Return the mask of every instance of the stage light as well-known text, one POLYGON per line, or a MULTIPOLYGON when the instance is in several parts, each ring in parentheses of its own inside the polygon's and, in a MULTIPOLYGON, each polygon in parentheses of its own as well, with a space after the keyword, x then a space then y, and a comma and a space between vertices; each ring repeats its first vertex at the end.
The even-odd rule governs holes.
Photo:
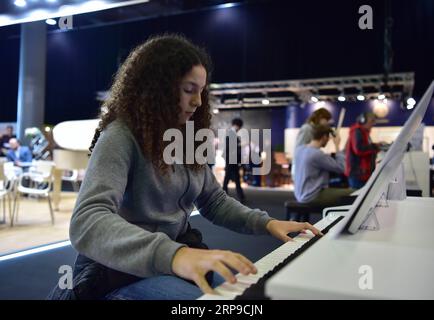
POLYGON ((415 99, 410 97, 410 98, 407 99, 407 104, 413 106, 417 103, 416 102, 415 99))
POLYGON ((219 109, 214 109, 213 112, 214 114, 218 114, 219 113, 219 109))
POLYGON ((379 94, 378 97, 379 100, 383 100, 387 97, 383 94, 379 94))
POLYGON ((338 98, 338 100, 342 102, 346 100, 346 98, 342 95, 341 94, 338 98))
POLYGON ((262 102, 263 105, 269 105, 270 103, 271 102, 267 99, 263 99, 262 102))
POLYGON ((406 106, 407 110, 410 110, 414 108, 414 105, 407 104, 409 105, 406 106))
POLYGON ((317 103, 319 100, 317 97, 313 96, 309 99, 314 103, 317 103))
POLYGON ((21 7, 25 7, 27 4, 25 0, 15 0, 14 3, 15 6, 21 7))
POLYGON ((362 101, 366 100, 365 99, 365 96, 360 94, 358 95, 357 96, 357 100, 362 101))
POLYGON ((52 19, 47 19, 45 22, 49 25, 56 25, 57 24, 56 20, 52 19))

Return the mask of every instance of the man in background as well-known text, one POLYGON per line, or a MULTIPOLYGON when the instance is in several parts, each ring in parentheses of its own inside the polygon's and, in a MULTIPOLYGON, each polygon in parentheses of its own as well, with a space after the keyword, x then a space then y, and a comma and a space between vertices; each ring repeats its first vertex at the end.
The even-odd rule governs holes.
POLYGON ((6 133, 1 136, 0 141, 0 147, 3 155, 6 155, 7 151, 9 148, 9 140, 13 138, 16 138, 16 136, 13 132, 13 127, 10 125, 9 124, 6 128, 6 133))
POLYGON ((346 159, 345 174, 348 178, 349 186, 354 189, 358 189, 363 187, 371 175, 375 168, 376 155, 380 149, 381 145, 372 142, 370 136, 370 132, 376 121, 376 117, 374 113, 370 112, 365 112, 358 117, 356 123, 350 127, 349 137, 346 148, 346 159))
POLYGON ((20 167, 25 171, 31 164, 32 162, 32 153, 29 148, 25 146, 21 146, 20 142, 17 138, 13 138, 8 141, 10 142, 9 143, 10 149, 8 150, 6 155, 9 161, 13 161, 15 166, 20 167))
POLYGON ((225 162, 225 175, 223 185, 223 189, 227 194, 228 192, 227 188, 229 180, 235 181, 237 195, 240 201, 243 203, 245 202, 245 196, 243 191, 241 187, 239 171, 239 167, 241 163, 241 142, 237 132, 241 129, 243 125, 243 121, 239 118, 232 119, 232 126, 227 135, 225 141, 225 150, 224 154, 225 162), (235 148, 231 146, 237 146, 235 148))
POLYGON ((331 171, 340 174, 344 172, 344 155, 339 151, 340 137, 338 136, 333 137, 333 141, 336 150, 336 154, 335 158, 325 153, 320 149, 326 146, 332 133, 332 129, 327 125, 318 125, 313 127, 311 142, 305 145, 301 145, 296 148, 295 156, 297 163, 297 170, 295 176, 294 187, 294 193, 298 202, 310 204, 322 207, 328 207, 346 204, 342 202, 346 196, 349 196, 354 190, 347 188, 329 188, 329 175, 331 171))

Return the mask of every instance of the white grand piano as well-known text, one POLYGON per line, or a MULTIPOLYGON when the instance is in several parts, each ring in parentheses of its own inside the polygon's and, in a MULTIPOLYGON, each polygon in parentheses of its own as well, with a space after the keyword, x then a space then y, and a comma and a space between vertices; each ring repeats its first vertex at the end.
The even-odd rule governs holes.
MULTIPOLYGON (((338 238, 330 236, 331 231, 319 240, 310 233, 296 237, 293 241, 284 244, 255 263, 259 274, 247 276, 237 274, 237 283, 231 284, 227 282, 216 288, 217 295, 203 295, 200 300, 265 299, 416 299, 434 299, 434 198, 410 197, 402 201, 388 201, 388 207, 379 207, 376 213, 379 224, 379 230, 361 230, 355 234, 344 234, 338 238), (371 287, 365 285, 368 277, 372 277, 371 287)), ((348 207, 324 209, 329 214, 315 225, 319 229, 323 230, 334 223, 338 217, 347 213, 348 207)), ((333 227, 337 227, 345 220, 341 220, 333 227)))
POLYGON ((53 198, 54 210, 59 210, 59 204, 61 200, 61 193, 62 175, 65 170, 73 170, 86 169, 88 162, 89 147, 93 138, 95 130, 98 125, 99 119, 94 120, 88 120, 68 121, 60 123, 53 128, 53 136, 55 143, 63 149, 55 149, 53 152, 53 160, 55 163, 53 191, 53 198))

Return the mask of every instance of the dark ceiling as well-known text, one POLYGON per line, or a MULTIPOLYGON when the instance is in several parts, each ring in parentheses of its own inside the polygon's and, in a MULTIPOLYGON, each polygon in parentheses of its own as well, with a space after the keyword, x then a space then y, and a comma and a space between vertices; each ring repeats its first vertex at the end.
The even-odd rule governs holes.
MULTIPOLYGON (((151 0, 148 2, 124 6, 110 9, 80 14, 74 15, 74 29, 102 26, 110 24, 144 19, 162 16, 173 15, 193 11, 208 9, 211 7, 237 5, 248 2, 263 2, 266 0, 235 0, 231 1, 223 0, 151 0)), ((27 0, 28 5, 24 8, 19 8, 13 4, 15 0, 2 0, 0 3, 0 15, 16 16, 32 10, 48 8, 58 8, 63 5, 77 4, 86 1, 80 0, 57 0, 56 4, 48 4, 43 0, 27 0)), ((0 27, 0 38, 11 37, 19 35, 19 24, 0 27)), ((53 26, 47 26, 49 31, 58 31, 57 25, 53 26)), ((109 1, 112 3, 119 3, 126 2, 129 0, 123 0, 119 1, 109 1)))

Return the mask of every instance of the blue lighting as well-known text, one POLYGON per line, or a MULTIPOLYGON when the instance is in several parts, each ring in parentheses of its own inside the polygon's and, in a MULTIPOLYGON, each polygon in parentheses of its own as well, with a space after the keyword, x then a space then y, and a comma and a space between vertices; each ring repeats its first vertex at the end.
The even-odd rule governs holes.
POLYGON ((226 3, 224 4, 217 5, 218 10, 219 9, 229 8, 239 5, 235 3, 226 3))
POLYGON ((70 241, 64 241, 62 242, 56 243, 39 247, 26 250, 2 256, 0 256, 0 262, 13 259, 15 258, 27 256, 37 253, 44 252, 55 249, 71 245, 70 241))

